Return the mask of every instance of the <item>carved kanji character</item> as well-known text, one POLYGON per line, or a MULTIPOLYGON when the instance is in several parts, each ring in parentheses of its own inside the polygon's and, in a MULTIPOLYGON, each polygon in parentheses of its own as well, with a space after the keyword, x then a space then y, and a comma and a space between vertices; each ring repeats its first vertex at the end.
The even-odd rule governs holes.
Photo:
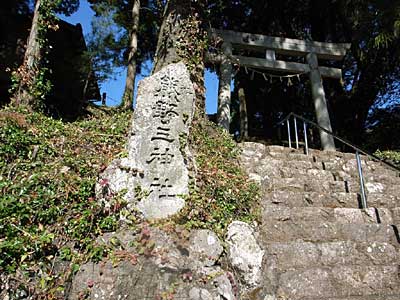
POLYGON ((174 139, 170 137, 170 128, 166 127, 162 127, 158 126, 157 129, 155 136, 151 137, 151 141, 160 140, 166 141, 166 142, 170 143, 174 141, 174 139))
POLYGON ((168 178, 162 179, 156 177, 156 178, 153 179, 153 181, 150 186, 150 192, 156 192, 159 196, 159 198, 171 197, 175 197, 176 195, 170 192, 170 189, 173 187, 171 186, 173 185, 169 184, 169 180, 168 178))
POLYGON ((151 163, 156 160, 161 164, 169 164, 171 163, 174 156, 174 155, 170 153, 170 149, 168 148, 166 148, 162 150, 161 151, 159 147, 154 147, 153 151, 151 152, 150 157, 146 162, 149 163, 151 163))

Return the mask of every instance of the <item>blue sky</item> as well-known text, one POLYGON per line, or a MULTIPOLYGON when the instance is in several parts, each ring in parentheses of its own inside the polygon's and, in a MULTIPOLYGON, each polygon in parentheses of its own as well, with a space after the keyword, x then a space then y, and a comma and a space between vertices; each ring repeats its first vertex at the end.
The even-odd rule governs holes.
MULTIPOLYGON (((109 80, 101 84, 101 93, 106 92, 107 94, 107 105, 113 106, 118 104, 122 96, 124 89, 126 70, 124 69, 119 69, 114 80, 109 80)), ((79 10, 70 17, 60 16, 60 18, 74 25, 78 23, 82 24, 84 35, 87 36, 91 31, 91 21, 94 15, 94 14, 86 0, 81 0, 79 10)), ((208 114, 215 113, 217 108, 217 102, 218 80, 216 75, 207 71, 205 76, 206 96, 206 109, 208 114)), ((147 74, 137 74, 136 81, 136 87, 138 81, 144 77, 149 75, 147 74)))

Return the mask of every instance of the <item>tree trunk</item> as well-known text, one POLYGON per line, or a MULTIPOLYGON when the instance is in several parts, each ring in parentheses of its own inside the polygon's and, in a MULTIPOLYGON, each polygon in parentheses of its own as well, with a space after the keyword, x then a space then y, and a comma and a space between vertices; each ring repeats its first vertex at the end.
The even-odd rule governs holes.
POLYGON ((35 84, 36 78, 38 74, 38 70, 41 60, 41 51, 38 37, 39 33, 39 16, 40 14, 39 9, 41 4, 41 0, 37 0, 35 6, 33 19, 31 28, 28 40, 23 63, 18 70, 19 75, 20 79, 19 85, 13 97, 13 101, 16 106, 22 105, 26 105, 32 107, 35 100, 34 96, 31 92, 32 85, 35 84))
POLYGON ((173 1, 168 1, 164 10, 163 21, 160 28, 157 44, 153 70, 152 72, 153 74, 159 71, 164 67, 172 63, 175 63, 183 59, 183 58, 178 55, 177 50, 177 41, 179 38, 182 26, 182 22, 188 17, 189 13, 188 8, 181 2, 185 2, 182 0, 171 0, 173 1))
POLYGON ((160 70, 167 65, 181 61, 185 63, 190 73, 196 95, 196 117, 204 118, 205 114, 204 62, 204 54, 206 33, 202 28, 203 21, 201 16, 203 1, 179 0, 171 0, 167 2, 164 12, 164 15, 158 38, 156 53, 154 63, 153 74, 160 70))
POLYGON ((137 52, 137 46, 138 42, 137 37, 139 25, 139 21, 140 7, 141 5, 140 0, 135 0, 133 4, 132 11, 132 26, 130 36, 130 49, 128 58, 128 62, 127 75, 126 80, 125 89, 120 107, 121 109, 125 110, 129 110, 133 108, 133 100, 134 88, 136 73, 136 60, 135 56, 137 52))

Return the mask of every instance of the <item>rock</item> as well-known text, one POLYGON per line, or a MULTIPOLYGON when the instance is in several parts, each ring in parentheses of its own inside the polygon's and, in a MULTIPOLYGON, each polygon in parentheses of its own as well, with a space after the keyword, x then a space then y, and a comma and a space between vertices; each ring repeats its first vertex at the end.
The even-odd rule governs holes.
POLYGON ((154 219, 165 218, 178 212, 184 205, 184 195, 188 195, 188 184, 189 180, 187 162, 188 153, 187 138, 194 110, 195 93, 186 66, 182 63, 169 65, 157 73, 141 81, 138 89, 137 106, 134 113, 127 146, 128 157, 113 161, 101 176, 96 188, 97 197, 106 203, 116 194, 123 193, 123 197, 128 203, 128 207, 132 210, 136 208, 148 219, 154 219))
POLYGON ((130 300, 157 299, 234 300, 237 289, 233 275, 220 267, 214 265, 223 250, 216 236, 212 231, 200 230, 193 232, 189 240, 181 239, 174 235, 170 235, 158 228, 145 225, 134 231, 127 229, 112 233, 108 233, 97 239, 97 243, 109 246, 115 245, 118 240, 117 246, 113 252, 113 257, 118 259, 111 262, 109 258, 97 264, 92 262, 84 264, 73 279, 70 291, 66 294, 66 299, 73 300, 85 299, 100 300, 108 300, 123 299, 130 300), (205 261, 202 255, 209 249, 212 259, 207 256, 205 261), (145 248, 145 255, 139 255, 140 248, 145 248))
POLYGON ((384 187, 383 184, 379 183, 374 183, 368 182, 370 183, 366 183, 365 186, 369 194, 370 193, 382 193, 384 191, 384 187))
POLYGON ((400 207, 396 207, 398 208, 394 208, 393 211, 393 221, 392 219, 393 224, 400 224, 400 207))
POLYGON ((68 300, 83 299, 82 295, 89 295, 84 299, 103 300, 124 299, 128 300, 157 299, 156 297, 164 292, 169 290, 174 283, 180 280, 180 273, 168 269, 160 270, 150 259, 144 259, 135 264, 128 261, 122 261, 116 267, 109 262, 101 264, 88 263, 81 268, 74 278, 68 300))
POLYGON ((227 240, 228 246, 228 258, 233 267, 238 271, 245 284, 247 289, 253 288, 259 284, 261 279, 261 269, 264 252, 258 244, 254 235, 254 231, 252 227, 244 222, 235 221, 228 226, 227 240))
POLYGON ((213 266, 223 252, 223 248, 216 234, 209 230, 196 230, 191 234, 190 239, 190 255, 195 261, 199 261, 203 266, 213 266))
POLYGON ((189 300, 213 300, 216 298, 213 298, 213 297, 208 290, 196 287, 193 287, 189 292, 189 300))
POLYGON ((250 173, 249 175, 249 179, 259 184, 261 184, 261 183, 263 179, 261 176, 255 173, 250 173))
POLYGON ((217 290, 222 299, 229 300, 236 300, 233 289, 232 285, 227 275, 227 273, 224 274, 215 278, 214 282, 217 288, 217 290))
POLYGON ((229 300, 236 300, 239 293, 239 287, 237 282, 232 273, 224 270, 218 266, 213 266, 211 267, 203 267, 198 269, 198 274, 203 278, 211 278, 211 283, 215 290, 208 289, 214 294, 215 292, 217 296, 215 299, 222 300, 222 299, 229 300))

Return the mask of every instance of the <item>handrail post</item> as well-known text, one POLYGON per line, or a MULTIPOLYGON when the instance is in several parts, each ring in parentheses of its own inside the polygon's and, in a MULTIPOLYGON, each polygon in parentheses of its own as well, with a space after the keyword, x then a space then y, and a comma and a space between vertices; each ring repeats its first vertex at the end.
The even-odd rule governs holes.
POLYGON ((297 125, 297 120, 295 116, 294 119, 294 127, 295 133, 296 145, 296 149, 299 149, 299 142, 298 138, 297 125))
MULTIPOLYGON (((397 172, 400 178, 400 168, 380 158, 375 155, 368 152, 354 145, 346 139, 339 137, 330 131, 322 127, 316 123, 296 114, 292 112, 292 113, 288 114, 285 118, 280 121, 273 127, 279 126, 278 129, 285 125, 284 124, 285 120, 288 128, 289 144, 291 148, 291 144, 290 125, 289 118, 292 117, 296 118, 295 122, 297 122, 297 118, 303 122, 303 130, 305 146, 305 151, 308 156, 309 153, 309 147, 308 138, 309 132, 307 132, 307 123, 310 127, 315 128, 320 130, 331 136, 335 140, 336 140, 358 152, 379 161, 397 172)), ((313 136, 311 134, 311 141, 313 140, 313 136)), ((342 151, 345 151, 344 147, 342 151)), ((298 133, 296 129, 297 135, 298 133)))
POLYGON ((287 125, 288 137, 289 148, 293 148, 291 146, 291 138, 290 127, 290 123, 288 118, 286 121, 287 125))
POLYGON ((367 200, 365 190, 363 173, 362 172, 362 167, 361 162, 360 155, 358 151, 356 151, 356 158, 358 171, 360 183, 361 201, 362 208, 365 209, 367 208, 367 200))
POLYGON ((307 125, 305 121, 303 121, 303 127, 304 135, 305 149, 306 155, 309 155, 308 143, 307 130, 307 125))

